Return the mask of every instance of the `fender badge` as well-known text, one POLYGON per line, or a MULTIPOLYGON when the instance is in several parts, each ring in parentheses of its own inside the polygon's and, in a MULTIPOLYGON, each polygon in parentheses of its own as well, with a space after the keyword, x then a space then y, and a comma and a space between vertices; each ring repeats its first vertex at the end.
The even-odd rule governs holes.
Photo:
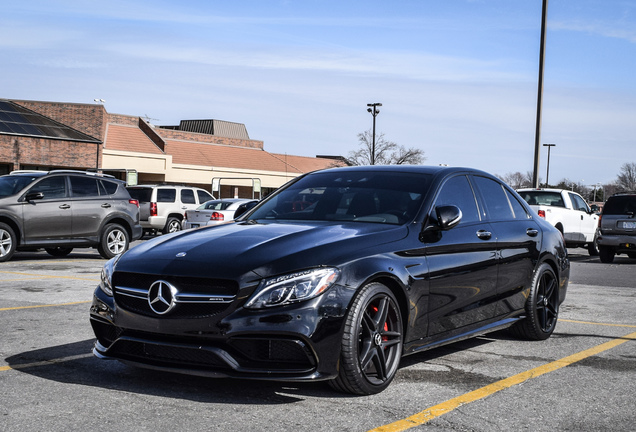
POLYGON ((181 252, 177 254, 176 253, 176 257, 182 257, 186 256, 186 252, 181 252))

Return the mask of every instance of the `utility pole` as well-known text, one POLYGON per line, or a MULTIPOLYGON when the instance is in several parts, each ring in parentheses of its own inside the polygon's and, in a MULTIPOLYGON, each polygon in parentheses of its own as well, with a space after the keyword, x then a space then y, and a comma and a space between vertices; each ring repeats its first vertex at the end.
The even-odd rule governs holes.
POLYGON ((370 164, 373 165, 375 164, 375 151, 376 121, 376 117, 380 111, 376 108, 383 105, 380 103, 373 103, 371 104, 367 104, 368 108, 367 111, 372 114, 373 118, 372 141, 372 150, 370 160, 370 164))
POLYGON ((545 47, 545 41, 547 17, 548 0, 543 0, 542 9, 541 35, 540 46, 539 73, 538 86, 537 109, 536 121, 535 142, 534 164, 533 175, 533 186, 538 189, 539 185, 539 176, 540 154, 540 143, 542 108, 543 82, 545 47))

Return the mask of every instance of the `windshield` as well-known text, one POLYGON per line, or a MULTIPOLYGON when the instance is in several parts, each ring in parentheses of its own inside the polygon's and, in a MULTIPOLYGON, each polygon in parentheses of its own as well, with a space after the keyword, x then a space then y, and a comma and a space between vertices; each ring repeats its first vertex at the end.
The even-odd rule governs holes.
POLYGON ((286 220, 339 221, 352 221, 397 224, 402 224, 411 220, 416 216, 430 182, 430 175, 424 174, 395 172, 335 170, 310 174, 278 192, 260 206, 247 220, 286 220))
POLYGON ((16 194, 40 176, 20 175, 7 175, 0 177, 0 197, 4 197, 16 194))

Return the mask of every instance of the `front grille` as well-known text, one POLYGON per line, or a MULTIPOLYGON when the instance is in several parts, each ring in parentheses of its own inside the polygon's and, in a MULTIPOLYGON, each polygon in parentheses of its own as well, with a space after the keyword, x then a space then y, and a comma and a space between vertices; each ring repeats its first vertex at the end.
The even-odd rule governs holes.
POLYGON ((222 361, 213 351, 193 347, 164 345, 132 340, 119 340, 111 349, 107 354, 123 359, 159 363, 164 363, 184 365, 225 369, 229 368, 226 362, 222 361))
POLYGON ((233 301, 238 291, 238 285, 235 281, 205 278, 169 276, 121 272, 115 272, 113 276, 114 294, 115 301, 119 307, 134 313, 151 317, 161 317, 167 319, 195 319, 211 317, 224 312, 233 301), (177 293, 174 297, 174 306, 164 314, 159 314, 152 309, 148 298, 150 287, 159 280, 167 282, 176 288, 177 293))

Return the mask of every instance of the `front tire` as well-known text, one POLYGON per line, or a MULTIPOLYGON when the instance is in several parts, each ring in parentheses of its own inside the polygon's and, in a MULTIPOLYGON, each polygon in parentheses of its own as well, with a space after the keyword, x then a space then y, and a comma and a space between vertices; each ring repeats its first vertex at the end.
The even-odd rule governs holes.
POLYGON ((329 383, 335 390, 361 395, 367 395, 379 393, 387 387, 393 379, 397 371, 402 353, 402 337, 403 327, 401 313, 396 299, 392 292, 385 286, 379 283, 371 283, 362 288, 354 300, 346 319, 341 345, 341 353, 338 377, 329 383))
POLYGON ((15 233, 11 227, 4 223, 0 223, 0 262, 7 261, 11 259, 15 251, 17 245, 17 241, 15 233))
POLYGON ((514 325, 511 330, 519 337, 531 340, 544 340, 549 338, 555 329, 558 320, 559 304, 559 285, 557 276, 551 266, 546 263, 544 263, 539 266, 534 276, 530 294, 525 304, 526 314, 526 318, 514 325))
POLYGON ((601 262, 604 263, 610 263, 614 262, 615 252, 611 247, 607 246, 600 246, 599 249, 599 257, 601 262))
POLYGON ((105 228, 102 234, 100 242, 97 248, 101 256, 106 259, 110 259, 126 251, 129 246, 129 236, 125 229, 120 224, 108 224, 105 228))

